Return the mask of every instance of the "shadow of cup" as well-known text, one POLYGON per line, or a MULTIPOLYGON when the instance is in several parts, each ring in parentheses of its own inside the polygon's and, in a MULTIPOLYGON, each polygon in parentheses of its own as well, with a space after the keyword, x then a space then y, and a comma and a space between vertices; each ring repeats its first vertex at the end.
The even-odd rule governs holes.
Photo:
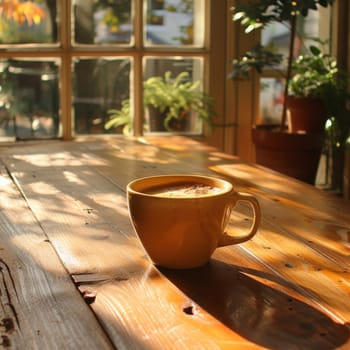
MULTIPOLYGON (((346 342, 349 338, 349 329, 345 326, 335 322, 325 314, 305 303, 282 292, 260 282, 249 275, 254 275, 254 270, 237 267, 213 259, 204 266, 195 269, 179 270, 160 268, 160 272, 164 275, 198 305, 234 331, 250 341, 270 349, 308 349, 325 350, 337 348, 346 342)), ((188 314, 195 313, 188 305, 183 311, 188 314)), ((261 277, 261 272, 256 271, 257 275, 261 277)), ((266 279, 272 278, 267 273, 266 279)))

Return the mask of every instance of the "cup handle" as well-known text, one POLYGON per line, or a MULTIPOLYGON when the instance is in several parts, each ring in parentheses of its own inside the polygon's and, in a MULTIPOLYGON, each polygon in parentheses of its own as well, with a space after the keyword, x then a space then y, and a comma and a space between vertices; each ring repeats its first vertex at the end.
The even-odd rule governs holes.
POLYGON ((253 210, 253 222, 249 232, 245 235, 237 237, 232 236, 226 232, 223 233, 218 243, 218 247, 242 243, 252 238, 256 234, 261 221, 261 211, 259 203, 257 199, 253 195, 246 193, 238 192, 234 192, 235 202, 244 201, 248 202, 251 206, 253 210))

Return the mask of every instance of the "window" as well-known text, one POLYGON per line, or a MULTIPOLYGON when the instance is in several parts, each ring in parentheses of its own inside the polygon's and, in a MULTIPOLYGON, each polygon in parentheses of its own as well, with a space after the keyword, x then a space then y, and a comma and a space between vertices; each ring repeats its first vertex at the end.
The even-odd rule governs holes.
POLYGON ((57 44, 58 36, 58 29, 55 20, 57 13, 56 3, 50 0, 51 7, 46 3, 3 1, 0 5, 2 12, 0 19, 0 47, 3 53, 0 58, 0 137, 7 139, 16 137, 26 139, 40 137, 55 137, 59 132, 59 86, 58 82, 60 61, 58 57, 49 55, 33 54, 34 47, 39 50, 44 47, 51 48, 57 44), (28 57, 17 52, 21 47, 29 53, 28 57))
MULTIPOLYGON (((62 137, 66 139, 85 134, 121 134, 124 130, 122 126, 106 128, 112 110, 120 110, 127 102, 130 113, 129 123, 133 133, 168 132, 162 125, 158 126, 151 121, 151 115, 143 104, 143 81, 153 76, 163 76, 169 70, 174 78, 182 72, 187 72, 186 80, 201 82, 199 89, 203 90, 208 87, 209 51, 208 45, 209 1, 205 0, 69 0, 65 1, 49 0, 12 0, 0 1, 1 14, 0 21, 0 77, 0 137, 15 139, 62 137)), ((190 116, 190 124, 179 132, 190 134, 202 134, 202 124, 197 114, 190 116)))
MULTIPOLYGON (((265 122, 270 123, 279 122, 282 111, 284 91, 284 80, 279 73, 270 71, 264 74, 260 81, 260 92, 259 117, 265 122)), ((321 8, 317 11, 310 11, 306 18, 300 16, 298 19, 298 30, 295 48, 295 55, 303 53, 310 44, 316 44, 309 39, 312 38, 330 39, 330 21, 329 17, 330 13, 329 9, 323 9, 321 8), (322 23, 322 32, 319 24, 322 23)), ((287 57, 289 42, 289 29, 282 23, 273 23, 263 29, 261 35, 261 43, 265 46, 276 47, 276 51, 281 53, 287 57)))

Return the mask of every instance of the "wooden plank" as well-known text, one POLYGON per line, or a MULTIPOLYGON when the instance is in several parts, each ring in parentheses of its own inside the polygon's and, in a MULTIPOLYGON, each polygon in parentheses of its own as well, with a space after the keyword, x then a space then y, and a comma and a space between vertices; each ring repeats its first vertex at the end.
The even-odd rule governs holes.
POLYGON ((88 348, 109 349, 113 348, 100 327, 63 267, 43 230, 4 168, 0 167, 0 273, 0 332, 3 348, 18 349, 67 349, 88 348))
POLYGON ((222 260, 222 252, 216 255, 206 266, 192 270, 176 270, 156 269, 151 266, 142 273, 135 274, 122 280, 104 281, 100 284, 85 284, 80 287, 83 291, 89 291, 96 297, 91 305, 110 336, 120 349, 232 349, 281 348, 322 349, 339 348, 350 345, 348 327, 334 320, 314 306, 312 301, 308 302, 281 278, 271 273, 243 254, 239 247, 231 249, 224 248, 227 263, 222 260))
POLYGON ((275 273, 294 283, 296 289, 306 296, 337 321, 347 323, 350 317, 350 308, 347 300, 350 293, 350 276, 348 247, 349 247, 348 235, 350 231, 350 207, 347 202, 329 195, 312 187, 305 186, 296 181, 286 179, 284 183, 285 193, 277 191, 280 179, 277 175, 272 174, 270 179, 261 176, 258 170, 250 169, 243 172, 244 166, 223 165, 214 167, 216 171, 232 178, 236 183, 243 174, 250 175, 254 180, 255 187, 251 186, 249 190, 257 196, 263 209, 263 221, 258 235, 244 245, 248 252, 275 273))
POLYGON ((190 298, 236 333, 253 343, 268 349, 322 349, 339 348, 349 343, 349 330, 347 326, 335 321, 293 290, 293 284, 288 285, 284 279, 277 276, 261 266, 258 261, 254 263, 249 255, 242 254, 241 247, 237 246, 230 249, 222 248, 214 254, 213 258, 209 264, 200 269, 184 271, 169 270, 165 272, 166 276, 190 298))
MULTIPOLYGON (((38 219, 82 292, 91 295, 91 306, 114 343, 122 349, 157 348, 161 342, 165 348, 178 349, 235 348, 246 349, 263 347, 278 348, 287 343, 292 347, 310 349, 325 349, 347 347, 349 336, 349 307, 346 303, 350 291, 347 274, 339 272, 348 267, 347 242, 342 238, 348 227, 348 212, 337 212, 337 208, 349 208, 311 188, 257 167, 243 164, 237 158, 227 157, 206 146, 181 138, 169 139, 154 138, 141 144, 136 141, 85 142, 57 144, 43 150, 36 147, 8 154, 7 164, 18 181, 38 219), (251 192, 258 196, 263 209, 263 224, 257 236, 251 241, 236 247, 218 249, 209 265, 195 271, 176 272, 153 269, 145 257, 128 219, 125 197, 125 186, 132 178, 162 173, 179 172, 214 174, 230 179, 238 189, 251 192), (339 224, 335 231, 329 228, 330 223, 334 224, 334 217, 339 224), (326 237, 331 232, 335 232, 335 237, 326 237)), ((244 224, 247 209, 243 205, 234 219, 244 224)))
POLYGON ((134 275, 124 280, 117 280, 105 282, 100 285, 86 285, 82 287, 93 290, 96 295, 96 299, 91 305, 111 337, 118 346, 118 349, 170 349, 174 350, 191 349, 206 349, 210 350, 225 349, 257 349, 259 346, 249 342, 238 333, 232 332, 224 323, 219 321, 181 292, 154 268, 150 265, 148 269, 143 272, 134 275))
MULTIPOLYGON (((144 278, 150 266, 133 232, 125 207, 125 194, 114 183, 113 177, 107 178, 83 164, 79 164, 78 159, 88 159, 74 148, 74 152, 60 156, 59 163, 57 155, 48 156, 46 148, 43 162, 35 155, 26 154, 11 160, 13 173, 27 197, 29 203, 64 263, 85 295, 96 295, 91 305, 118 348, 138 348, 138 337, 148 338, 145 343, 157 348, 162 342, 170 348, 176 343, 179 349, 184 347, 191 348, 195 337, 195 345, 204 348, 228 348, 233 345, 240 345, 248 349, 256 347, 229 330, 226 326, 208 314, 203 310, 200 319, 190 322, 191 326, 181 324, 190 318, 183 312, 183 305, 175 309, 165 317, 164 309, 168 308, 170 300, 163 298, 169 294, 176 300, 189 300, 180 293, 164 278, 150 279, 144 278), (178 339, 179 333, 174 331, 170 338, 168 334, 169 324, 156 316, 160 312, 167 321, 172 320, 172 328, 183 332, 184 339, 178 339), (147 318, 150 308, 156 312, 151 323, 147 318), (86 286, 93 288, 87 294, 86 286), (38 162, 47 166, 37 167, 38 162), (164 333, 164 337, 155 335, 164 333), (163 300, 162 307, 158 303, 163 300)), ((135 160, 126 154, 127 161, 118 162, 116 153, 110 154, 116 171, 131 165, 135 160)), ((129 171, 124 174, 118 173, 118 181, 126 181, 129 171)), ((151 147, 146 150, 138 149, 135 155, 153 152, 151 147)), ((90 154, 90 159, 100 164, 100 160, 90 154)), ((140 171, 147 171, 151 168, 141 166, 140 171)))
MULTIPOLYGON (((253 192, 260 200, 263 210, 263 221, 260 233, 251 241, 243 245, 248 252, 268 267, 271 271, 285 277, 288 281, 294 281, 296 286, 317 305, 321 305, 329 315, 339 322, 346 322, 349 318, 349 307, 346 299, 350 292, 349 267, 349 257, 348 253, 350 225, 350 203, 329 195, 315 188, 286 177, 282 177, 274 172, 265 170, 260 167, 243 164, 234 157, 228 165, 218 153, 221 164, 209 164, 212 160, 208 158, 209 168, 217 174, 225 176, 234 183, 238 190, 253 192), (288 252, 282 250, 288 247, 288 252), (276 266, 280 262, 280 267, 276 266)), ((191 154, 190 158, 196 158, 194 153, 201 153, 192 145, 188 149, 191 154)), ((157 140, 158 145, 163 146, 161 140, 157 140)))
POLYGON ((12 172, 27 198, 29 204, 59 255, 65 266, 71 274, 122 274, 129 271, 139 270, 143 265, 144 254, 134 234, 128 216, 124 193, 120 189, 91 169, 84 167, 67 168, 64 170, 50 166, 49 169, 36 170, 35 179, 32 178, 31 172, 12 172), (109 258, 102 258, 108 254, 109 258))
POLYGON ((183 172, 191 172, 206 173, 197 164, 187 163, 167 152, 159 151, 158 147, 140 144, 138 141, 130 144, 117 141, 117 146, 102 142, 51 144, 44 149, 37 146, 18 152, 6 162, 28 198, 30 205, 48 234, 65 265, 72 274, 86 274, 91 271, 98 274, 113 273, 113 266, 127 266, 132 271, 139 269, 135 261, 142 259, 144 254, 135 236, 128 217, 125 199, 125 187, 128 182, 136 177, 172 172, 177 168, 181 168, 183 172), (132 262, 129 254, 120 249, 114 248, 116 252, 111 259, 101 261, 100 256, 111 247, 126 246, 132 248, 134 253, 132 262), (93 244, 97 238, 97 244, 93 244), (115 235, 111 234, 115 230, 115 235))
POLYGON ((317 249, 330 259, 337 260, 343 266, 348 264, 348 256, 349 240, 347 234, 350 230, 350 203, 339 198, 295 180, 280 177, 272 172, 269 177, 258 168, 237 164, 233 165, 226 164, 210 168, 219 174, 224 175, 237 185, 238 190, 244 189, 254 194, 259 198, 264 209, 264 219, 270 224, 282 228, 286 231, 292 232, 295 236, 306 243, 317 242, 318 246, 313 245, 314 249, 317 249))
MULTIPOLYGON (((195 325, 186 332, 188 320, 182 325, 177 323, 189 319, 181 308, 170 313, 166 319, 173 320, 171 328, 178 330, 168 337, 169 324, 156 316, 160 311, 165 317, 164 310, 168 308, 166 300, 160 305, 161 296, 173 288, 167 280, 158 276, 158 279, 148 278, 150 264, 144 257, 144 253, 135 237, 126 211, 125 194, 118 187, 95 171, 81 164, 76 160, 85 158, 75 150, 75 156, 64 154, 57 163, 57 156, 44 156, 46 167, 38 168, 38 157, 34 155, 23 155, 15 161, 11 160, 13 173, 27 197, 29 203, 64 263, 81 289, 86 294, 86 286, 91 286, 88 295, 97 295, 91 305, 118 348, 139 349, 142 344, 150 344, 152 348, 158 348, 163 344, 170 349, 176 343, 175 349, 190 348, 195 335, 196 344, 204 349, 221 348, 220 343, 227 348, 232 345, 245 344, 245 348, 255 348, 239 336, 232 333, 222 324, 203 312, 203 317, 206 331, 197 331, 195 325), (221 333, 226 336, 222 340, 208 336, 213 325, 220 326, 221 333), (148 320, 149 309, 155 310, 155 314, 148 320), (180 328, 186 339, 178 339, 180 328), (67 164, 61 162, 66 159, 67 164)), ((123 181, 127 174, 126 167, 132 164, 132 158, 125 162, 116 162, 116 154, 112 154, 116 170, 124 169, 125 175, 117 177, 123 181)), ((173 290, 172 298, 184 300, 184 296, 173 290)))

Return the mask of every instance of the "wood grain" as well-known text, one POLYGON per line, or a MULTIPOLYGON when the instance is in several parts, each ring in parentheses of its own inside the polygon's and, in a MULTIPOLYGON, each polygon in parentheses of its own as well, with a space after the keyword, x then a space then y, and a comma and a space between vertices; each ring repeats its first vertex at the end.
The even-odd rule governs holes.
POLYGON ((2 165, 0 171, 0 230, 1 234, 0 249, 0 331, 2 348, 19 349, 65 349, 88 348, 109 349, 113 348, 105 334, 99 330, 96 320, 76 289, 66 272, 52 247, 49 239, 38 223, 35 216, 2 165))
MULTIPOLYGON (((46 276, 47 286, 53 295, 63 288, 56 282, 66 281, 67 287, 77 300, 73 305, 83 305, 85 309, 76 310, 76 315, 88 315, 92 309, 101 325, 88 321, 83 325, 85 334, 92 327, 98 335, 95 342, 109 338, 117 349, 255 349, 259 348, 280 349, 345 349, 349 347, 350 293, 349 264, 350 204, 317 189, 258 166, 242 162, 237 158, 223 154, 204 144, 184 137, 148 137, 141 139, 112 138, 82 139, 72 142, 51 142, 44 148, 39 145, 3 150, 1 157, 12 178, 8 180, 22 191, 23 197, 14 196, 6 210, 12 213, 20 201, 33 220, 30 227, 44 239, 36 244, 23 240, 25 248, 21 248, 23 259, 40 260, 40 271, 46 274, 54 272, 56 284, 46 276), (231 180, 237 190, 253 193, 258 199, 262 208, 263 219, 259 232, 252 240, 241 245, 217 249, 209 264, 198 269, 181 271, 160 269, 153 266, 143 251, 128 218, 125 194, 126 183, 138 177, 171 173, 211 174, 231 180), (53 247, 68 273, 52 259, 53 247), (80 292, 71 290, 70 276, 80 292), (80 293, 84 296, 91 309, 83 302, 80 293)), ((232 214, 228 230, 237 233, 249 224, 249 208, 240 204, 232 214)), ((19 224, 16 216, 0 219, 5 231, 12 231, 5 225, 19 224)), ((52 312, 62 309, 60 305, 52 305, 52 312)), ((30 313, 21 307, 25 319, 30 313)), ((77 337, 77 344, 81 345, 81 338, 77 337)), ((39 298, 38 305, 45 302, 39 298)))

